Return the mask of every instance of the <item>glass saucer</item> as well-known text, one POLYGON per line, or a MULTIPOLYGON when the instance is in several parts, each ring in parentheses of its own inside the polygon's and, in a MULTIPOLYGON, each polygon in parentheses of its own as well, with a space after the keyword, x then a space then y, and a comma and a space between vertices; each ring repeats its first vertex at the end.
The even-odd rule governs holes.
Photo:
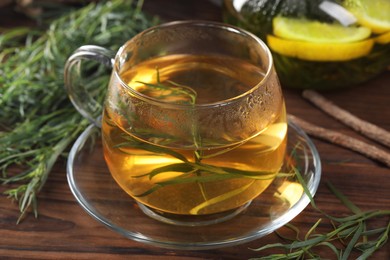
MULTIPOLYGON (((248 207, 237 215, 230 219, 220 223, 203 226, 180 226, 164 223, 156 220, 145 215, 137 203, 120 188, 111 176, 105 162, 99 134, 100 129, 90 125, 80 136, 74 144, 69 155, 67 166, 67 174, 68 182, 72 192, 79 203, 91 216, 109 228, 128 238, 151 245, 167 248, 195 250, 216 248, 237 245, 257 239, 274 231, 289 222, 303 210, 310 202, 301 185, 294 177, 284 177, 276 178, 273 182, 262 194, 252 201, 248 207)), ((314 145, 307 135, 297 126, 290 122, 288 130, 288 143, 284 169, 280 172, 292 172, 292 169, 298 169, 312 195, 317 191, 321 176, 321 167, 319 155, 314 145), (290 167, 293 163, 294 167, 290 167)))

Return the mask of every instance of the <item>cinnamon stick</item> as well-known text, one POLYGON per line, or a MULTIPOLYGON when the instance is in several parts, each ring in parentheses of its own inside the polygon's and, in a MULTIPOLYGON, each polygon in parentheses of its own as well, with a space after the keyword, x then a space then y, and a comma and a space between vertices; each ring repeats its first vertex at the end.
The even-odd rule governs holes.
POLYGON ((390 154, 385 151, 380 149, 373 145, 368 144, 357 139, 341 133, 331 130, 323 128, 307 122, 297 117, 292 115, 288 115, 288 119, 297 125, 301 127, 304 131, 310 135, 314 136, 346 148, 350 149, 366 156, 367 157, 375 160, 381 162, 390 168, 390 154))
POLYGON ((373 124, 363 120, 359 118, 347 111, 339 107, 316 92, 312 90, 304 90, 303 93, 303 97, 307 99, 319 108, 331 116, 360 133, 371 139, 380 143, 390 148, 390 132, 373 124))

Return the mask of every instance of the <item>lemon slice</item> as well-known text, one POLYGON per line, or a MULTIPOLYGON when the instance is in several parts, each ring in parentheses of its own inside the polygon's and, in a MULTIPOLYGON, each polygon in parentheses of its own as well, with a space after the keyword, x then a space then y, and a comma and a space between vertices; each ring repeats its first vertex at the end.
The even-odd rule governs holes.
POLYGON ((360 24, 364 26, 369 27, 375 33, 383 33, 390 30, 390 0, 347 0, 344 4, 349 11, 354 14, 360 24))
POLYGON ((273 19, 273 31, 276 36, 287 39, 292 40, 305 41, 315 43, 340 43, 360 41, 371 36, 371 30, 366 27, 347 27, 337 24, 321 23, 321 22, 304 19, 290 18, 278 16, 273 19))
POLYGON ((377 36, 377 37, 374 38, 376 43, 382 44, 386 44, 390 43, 390 31, 387 32, 382 34, 377 36))
POLYGON ((267 40, 268 45, 272 51, 287 56, 312 61, 345 61, 365 56, 371 51, 374 43, 374 39, 369 39, 357 42, 343 43, 333 43, 335 44, 313 42, 309 42, 290 40, 268 35, 267 40))

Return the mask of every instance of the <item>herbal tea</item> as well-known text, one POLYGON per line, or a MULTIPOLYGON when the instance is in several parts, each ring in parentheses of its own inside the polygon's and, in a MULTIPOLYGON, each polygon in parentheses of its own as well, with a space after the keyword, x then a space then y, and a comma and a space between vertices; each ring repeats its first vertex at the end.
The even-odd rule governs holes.
POLYGON ((232 109, 226 107, 221 103, 231 103, 236 102, 234 98, 248 92, 264 78, 264 71, 244 60, 221 56, 170 55, 152 59, 120 72, 121 79, 127 84, 128 88, 120 87, 118 83, 110 85, 102 122, 103 141, 105 158, 112 175, 119 185, 132 197, 143 204, 162 212, 185 215, 200 215, 217 213, 237 208, 250 201, 263 192, 272 181, 281 167, 285 152, 287 128, 285 107, 278 84, 267 84, 261 96, 249 95, 245 100, 245 104, 239 103, 232 109), (149 99, 148 106, 139 99, 149 99), (211 106, 219 112, 211 113, 211 106))

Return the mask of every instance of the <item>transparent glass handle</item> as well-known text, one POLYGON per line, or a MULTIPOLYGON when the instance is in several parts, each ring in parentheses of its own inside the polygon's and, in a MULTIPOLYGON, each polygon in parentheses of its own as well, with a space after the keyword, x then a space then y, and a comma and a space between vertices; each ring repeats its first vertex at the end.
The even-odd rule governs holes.
POLYGON ((96 125, 96 126, 101 127, 101 122, 98 113, 101 111, 102 105, 94 99, 82 83, 81 66, 81 61, 86 60, 93 60, 105 65, 107 67, 112 68, 114 60, 114 52, 99 46, 90 45, 86 45, 77 49, 68 59, 65 65, 64 72, 64 78, 65 88, 71 101, 79 113, 96 125))

